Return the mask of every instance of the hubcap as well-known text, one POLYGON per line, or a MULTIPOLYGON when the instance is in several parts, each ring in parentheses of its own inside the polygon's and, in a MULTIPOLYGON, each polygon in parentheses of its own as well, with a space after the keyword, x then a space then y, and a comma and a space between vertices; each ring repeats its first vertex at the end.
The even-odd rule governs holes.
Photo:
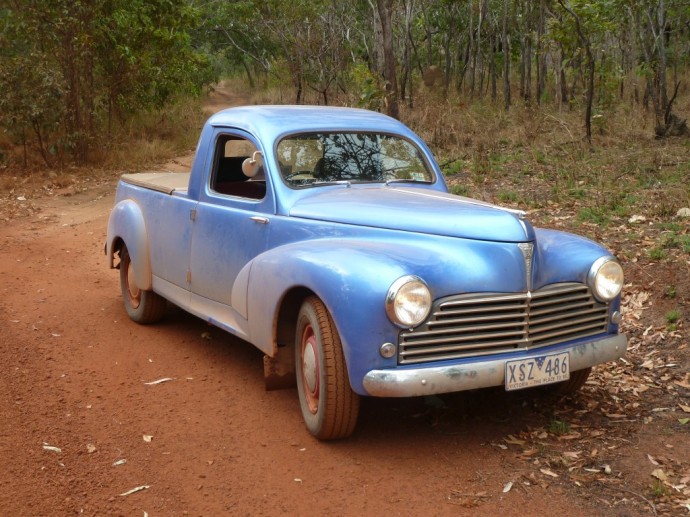
POLYGON ((317 374, 316 369, 317 361, 313 344, 313 338, 306 343, 303 360, 303 369, 305 381, 309 391, 313 393, 315 390, 317 382, 317 374))
POLYGON ((313 415, 317 412, 320 386, 319 375, 318 345, 311 325, 307 325, 304 330, 302 340, 301 350, 302 368, 302 377, 306 401, 310 411, 313 415))
POLYGON ((136 309, 139 305, 140 301, 141 293, 135 282, 133 268, 131 260, 128 260, 126 266, 127 284, 127 288, 132 308, 136 309))

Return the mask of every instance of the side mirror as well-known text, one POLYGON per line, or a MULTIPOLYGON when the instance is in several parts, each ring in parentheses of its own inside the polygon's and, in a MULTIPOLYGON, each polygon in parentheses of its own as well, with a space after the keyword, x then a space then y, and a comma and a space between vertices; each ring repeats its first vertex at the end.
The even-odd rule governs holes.
POLYGON ((242 170, 245 176, 252 178, 256 176, 263 164, 262 155, 260 151, 255 151, 250 158, 245 159, 242 164, 242 170))

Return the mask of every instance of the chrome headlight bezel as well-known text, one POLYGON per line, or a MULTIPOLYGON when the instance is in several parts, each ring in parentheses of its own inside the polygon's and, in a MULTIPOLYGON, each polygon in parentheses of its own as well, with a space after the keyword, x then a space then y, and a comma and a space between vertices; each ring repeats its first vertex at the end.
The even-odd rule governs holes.
POLYGON ((597 300, 607 303, 619 296, 623 287, 624 281, 623 268, 615 257, 601 257, 594 262, 590 268, 587 279, 589 287, 597 300))
POLYGON ((427 318, 431 309, 432 303, 431 293, 425 282, 419 277, 412 275, 407 275, 397 279, 391 286, 388 291, 385 304, 387 314, 392 323, 402 328, 413 328, 424 322, 427 318))

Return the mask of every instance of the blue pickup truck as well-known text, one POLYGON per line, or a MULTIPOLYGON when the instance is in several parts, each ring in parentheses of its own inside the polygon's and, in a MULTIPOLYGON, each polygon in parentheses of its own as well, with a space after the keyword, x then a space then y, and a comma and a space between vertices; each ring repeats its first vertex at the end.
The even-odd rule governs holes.
POLYGON ((531 226, 524 213, 450 194, 438 166, 426 144, 405 125, 382 114, 356 109, 297 106, 256 106, 227 109, 209 118, 202 131, 191 172, 124 174, 120 180, 107 231, 106 254, 110 268, 118 268, 125 309, 131 319, 144 325, 164 318, 168 301, 254 345, 263 352, 267 389, 296 385, 302 414, 309 432, 322 440, 348 437, 356 426, 361 396, 390 397, 419 396, 498 386, 513 390, 543 386, 563 392, 573 392, 583 386, 593 366, 622 357, 628 341, 619 331, 623 270, 615 257, 598 244, 579 236, 531 226))

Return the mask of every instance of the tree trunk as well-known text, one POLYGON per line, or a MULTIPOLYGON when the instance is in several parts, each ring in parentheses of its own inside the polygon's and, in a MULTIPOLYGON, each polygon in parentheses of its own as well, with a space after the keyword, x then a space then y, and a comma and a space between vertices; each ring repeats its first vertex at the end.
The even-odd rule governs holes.
POLYGON ((490 39, 489 69, 491 89, 491 99, 494 103, 497 98, 497 82, 495 60, 495 55, 494 50, 496 42, 496 36, 494 31, 491 32, 490 39))
POLYGON ((470 0, 469 19, 469 41, 468 45, 470 50, 470 96, 472 99, 474 95, 475 83, 476 59, 476 44, 474 30, 473 17, 472 13, 474 4, 472 0, 470 0))
POLYGON ((503 65, 503 82, 504 104, 506 111, 510 108, 511 103, 510 80, 510 59, 511 55, 510 50, 510 43, 507 28, 508 12, 509 0, 504 0, 503 10, 502 33, 502 46, 504 62, 503 65))
POLYGON ((659 68, 658 72, 660 108, 666 112, 666 109, 669 103, 668 100, 667 87, 666 70, 667 66, 666 59, 665 32, 665 26, 666 22, 665 17, 665 7, 664 0, 659 0, 658 7, 658 46, 659 68))
POLYGON ((523 99, 528 105, 531 103, 532 95, 532 85, 531 81, 532 77, 532 71, 531 67, 532 61, 532 42, 530 36, 526 36, 524 39, 523 48, 524 74, 524 90, 523 99))
POLYGON ((377 0, 378 11, 380 20, 383 40, 383 49, 384 65, 383 74, 386 81, 387 110, 387 114, 395 119, 399 118, 398 97, 396 70, 396 65, 393 44, 392 15, 392 4, 393 0, 377 0))
POLYGON ((541 99, 545 91, 546 77, 546 54, 543 42, 545 26, 545 9, 544 0, 540 0, 538 18, 537 53, 537 90, 536 94, 537 100, 537 104, 541 104, 541 99))
POLYGON ((595 62, 591 47, 591 43, 588 37, 586 37, 582 29, 579 16, 565 4, 565 0, 559 0, 560 5, 574 18, 576 29, 580 43, 585 49, 587 60, 588 75, 587 80, 587 101, 585 121, 586 130, 586 134, 588 142, 591 147, 592 141, 591 121, 594 90, 595 62))

